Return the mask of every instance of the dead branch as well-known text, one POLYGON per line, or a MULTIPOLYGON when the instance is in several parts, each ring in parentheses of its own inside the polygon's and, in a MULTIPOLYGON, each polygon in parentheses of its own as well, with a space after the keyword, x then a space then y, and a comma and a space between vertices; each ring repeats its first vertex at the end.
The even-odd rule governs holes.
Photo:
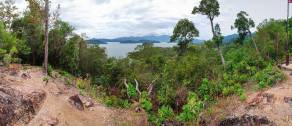
POLYGON ((153 80, 147 89, 148 91, 148 95, 152 95, 151 94, 153 90, 154 84, 155 82, 158 78, 154 80, 153 80))
MULTIPOLYGON (((129 86, 127 83, 127 79, 124 79, 124 84, 128 90, 129 86)), ((128 99, 129 97, 130 99, 130 96, 127 90, 128 99)))
POLYGON ((139 84, 137 80, 135 79, 136 86, 136 90, 139 94, 140 95, 141 95, 141 91, 139 89, 139 84))
POLYGON ((126 88, 129 88, 129 85, 127 83, 127 79, 124 79, 124 86, 125 84, 126 88))

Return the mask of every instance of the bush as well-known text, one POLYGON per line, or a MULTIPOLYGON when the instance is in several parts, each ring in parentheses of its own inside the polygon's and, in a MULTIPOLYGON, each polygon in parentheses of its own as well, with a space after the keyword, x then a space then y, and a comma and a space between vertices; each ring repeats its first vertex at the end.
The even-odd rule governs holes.
POLYGON ((12 62, 12 58, 11 55, 7 54, 5 54, 3 60, 4 65, 7 66, 12 62))
POLYGON ((51 76, 52 76, 53 69, 51 65, 48 65, 48 75, 51 76))
POLYGON ((134 98, 138 97, 137 96, 136 88, 135 88, 133 84, 129 83, 128 82, 127 93, 129 96, 129 97, 134 98))
POLYGON ((172 119, 174 117, 174 113, 172 108, 168 106, 162 106, 162 107, 158 109, 158 116, 160 121, 162 122, 167 119, 172 119))
POLYGON ((44 84, 48 84, 49 80, 49 78, 50 77, 46 76, 42 78, 44 79, 42 80, 46 83, 44 84))
POLYGON ((145 110, 148 112, 150 112, 152 109, 152 104, 148 96, 148 93, 144 91, 143 91, 141 95, 141 97, 139 101, 140 102, 140 106, 145 110))
POLYGON ((178 120, 183 122, 187 122, 192 120, 196 121, 199 115, 203 109, 203 102, 198 100, 198 98, 196 94, 192 92, 189 92, 188 101, 188 103, 187 104, 183 106, 183 112, 180 113, 177 117, 178 120))
POLYGON ((259 72, 255 75, 256 80, 258 83, 258 87, 261 89, 265 88, 269 86, 273 86, 275 84, 279 81, 283 80, 284 79, 284 75, 278 68, 271 65, 268 66, 268 67, 259 72))
POLYGON ((64 77, 71 77, 71 74, 66 71, 60 71, 59 74, 64 77))
POLYGON ((85 90, 83 89, 89 88, 90 84, 90 81, 86 79, 77 78, 76 81, 77 88, 80 89, 85 90))
POLYGON ((199 88, 198 89, 198 93, 200 97, 201 98, 205 101, 211 101, 213 100, 213 96, 214 96, 216 92, 215 89, 216 88, 214 84, 210 83, 208 79, 203 79, 203 81, 199 88))
POLYGON ((120 99, 115 96, 107 96, 104 98, 104 102, 107 106, 112 107, 128 108, 131 106, 131 105, 128 100, 126 100, 120 99))

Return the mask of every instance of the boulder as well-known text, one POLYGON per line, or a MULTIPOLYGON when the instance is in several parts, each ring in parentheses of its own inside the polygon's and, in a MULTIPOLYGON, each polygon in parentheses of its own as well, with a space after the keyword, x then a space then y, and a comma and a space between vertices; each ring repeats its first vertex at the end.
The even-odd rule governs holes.
POLYGON ((163 126, 183 126, 183 123, 177 121, 171 120, 165 120, 162 125, 163 126))
POLYGON ((267 117, 263 117, 255 115, 250 115, 246 114, 240 117, 229 117, 225 119, 219 123, 219 126, 264 126, 262 125, 267 126, 276 126, 276 124, 268 119, 267 117))
POLYGON ((70 96, 69 99, 69 103, 76 108, 81 111, 84 110, 84 107, 82 102, 79 96, 77 95, 72 95, 74 96, 70 96))
MULTIPOLYGON (((27 92, 23 90, 19 90, 12 88, 6 85, 0 85, 0 125, 3 126, 8 125, 12 125, 16 123, 28 124, 29 122, 33 117, 36 113, 40 107, 46 96, 45 92, 41 90, 34 90, 27 92)), ((18 89, 21 89, 21 87, 18 87, 18 89)))

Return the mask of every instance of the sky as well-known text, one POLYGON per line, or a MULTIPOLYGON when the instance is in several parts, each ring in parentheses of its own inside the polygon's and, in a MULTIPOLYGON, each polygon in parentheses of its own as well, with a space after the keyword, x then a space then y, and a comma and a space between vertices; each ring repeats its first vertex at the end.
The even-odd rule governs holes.
MULTIPOLYGON (((61 6, 61 13, 60 18, 65 21, 69 22, 76 29, 75 33, 85 33, 90 38, 112 38, 128 36, 160 35, 171 35, 174 27, 180 19, 187 18, 193 22, 200 33, 199 39, 210 39, 212 36, 210 23, 206 16, 200 15, 192 15, 191 13, 194 6, 198 6, 200 0, 51 0, 51 8, 55 9, 59 3, 61 6)), ((220 24, 223 35, 228 35, 236 33, 236 30, 231 30, 231 26, 233 25, 237 13, 242 10, 247 12, 257 25, 265 19, 273 18, 276 19, 285 19, 287 16, 287 0, 218 0, 220 4, 220 16, 215 19, 215 22, 220 24)), ((25 0, 16 0, 16 4, 20 11, 25 10, 27 4, 26 4, 25 0)))

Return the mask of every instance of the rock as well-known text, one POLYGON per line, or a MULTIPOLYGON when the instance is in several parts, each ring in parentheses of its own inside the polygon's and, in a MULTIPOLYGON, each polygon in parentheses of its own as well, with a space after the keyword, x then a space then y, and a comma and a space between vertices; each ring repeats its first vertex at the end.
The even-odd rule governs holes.
POLYGON ((41 126, 57 126, 59 122, 60 121, 56 118, 50 117, 46 118, 45 117, 43 124, 42 122, 41 126))
POLYGON ((265 99, 267 103, 271 103, 273 101, 274 95, 273 94, 265 93, 264 92, 263 96, 265 99))
POLYGON ((292 97, 284 97, 284 102, 288 104, 292 105, 292 97))
POLYGON ((89 108, 94 106, 94 103, 91 101, 86 101, 84 105, 85 105, 86 108, 89 108))
POLYGON ((94 111, 94 108, 89 108, 90 111, 94 111))
POLYGON ((140 107, 136 107, 135 110, 136 113, 140 113, 142 110, 142 108, 140 107))
POLYGON ((265 117, 261 117, 256 115, 248 115, 246 114, 240 117, 229 117, 225 119, 219 123, 219 126, 264 126, 262 125, 267 126, 275 126, 277 125, 273 122, 267 119, 269 118, 265 117))
POLYGON ((167 120, 163 122, 162 126, 183 126, 183 123, 176 121, 167 120))
POLYGON ((32 89, 27 90, 23 90, 21 89, 25 87, 19 87, 16 89, 12 88, 7 85, 0 85, 0 125, 3 126, 9 125, 13 125, 16 123, 27 124, 33 117, 36 113, 40 107, 46 96, 45 92, 41 90, 35 90, 31 91, 32 89))
POLYGON ((74 95, 70 97, 69 98, 69 103, 75 107, 79 110, 81 111, 84 110, 84 107, 82 102, 78 95, 74 95))
POLYGON ((21 77, 24 79, 31 79, 31 75, 30 77, 29 73, 22 73, 21 77))

